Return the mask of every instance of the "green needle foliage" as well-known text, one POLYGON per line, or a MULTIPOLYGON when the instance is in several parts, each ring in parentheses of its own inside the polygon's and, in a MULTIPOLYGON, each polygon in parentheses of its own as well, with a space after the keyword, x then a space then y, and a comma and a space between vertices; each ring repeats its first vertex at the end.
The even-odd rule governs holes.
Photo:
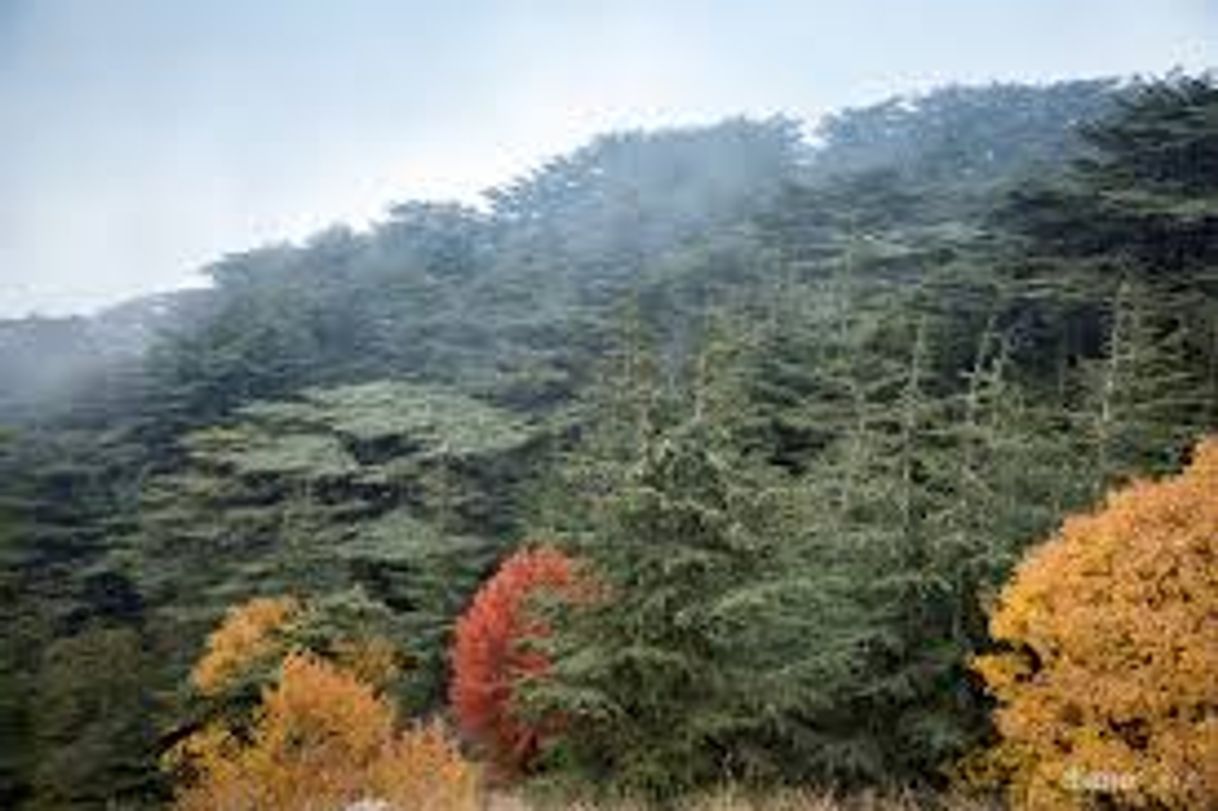
POLYGON ((0 321, 0 419, 16 429, 0 453, 0 732, 0 805, 19 809, 158 806, 156 755, 210 711, 184 699, 184 677, 206 633, 227 609, 261 595, 293 594, 317 609, 300 642, 312 649, 360 631, 391 639, 407 667, 393 690, 417 714, 441 708, 449 630, 480 580, 525 536, 563 545, 600 579, 594 599, 549 612, 553 634, 540 642, 553 666, 523 685, 524 710, 562 721, 537 777, 670 799, 714 783, 942 786, 945 767, 990 735, 989 707, 966 663, 991 646, 985 609, 1029 544, 1124 478, 1178 468, 1197 434, 1218 425, 1218 95, 1213 77, 1173 75, 1159 81, 950 88, 829 116, 807 142, 787 118, 607 135, 487 194, 483 209, 408 200, 364 233, 334 228, 303 242, 229 255, 208 268, 213 287, 124 305, 93 318, 0 321))

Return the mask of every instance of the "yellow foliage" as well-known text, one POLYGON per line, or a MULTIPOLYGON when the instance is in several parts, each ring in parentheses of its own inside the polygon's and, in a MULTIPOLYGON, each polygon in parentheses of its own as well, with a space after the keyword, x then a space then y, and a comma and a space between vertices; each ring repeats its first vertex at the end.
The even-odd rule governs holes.
POLYGON ((293 620, 300 611, 300 604, 292 597, 257 598, 229 610, 222 625, 209 636, 205 653, 192 672, 191 679, 193 686, 203 695, 217 695, 236 677, 253 665, 274 653, 278 653, 275 635, 293 620))
POLYGON ((266 689, 249 736, 240 737, 218 723, 188 738, 171 752, 170 765, 191 775, 188 785, 177 794, 174 809, 184 811, 329 811, 364 798, 375 798, 394 808, 440 811, 468 811, 477 805, 477 776, 474 767, 463 758, 440 728, 431 725, 396 733, 393 707, 354 675, 308 653, 290 653, 283 661, 278 684, 266 689))
POLYGON ((336 662, 344 669, 350 672, 362 682, 380 690, 392 683, 398 676, 400 672, 399 662, 400 656, 398 649, 389 641, 379 637, 367 637, 352 641, 341 641, 335 645, 334 656, 336 662))
POLYGON ((1054 538, 1029 553, 1004 591, 990 621, 992 637, 1008 645, 1011 651, 977 659, 974 666, 1000 704, 995 719, 1002 741, 989 760, 1006 770, 1016 804, 1035 809, 1082 808, 1097 795, 1107 795, 1127 805, 1178 808, 1204 808, 1218 796, 1218 438, 1199 444, 1192 465, 1180 475, 1155 482, 1141 480, 1111 495, 1101 510, 1068 519, 1054 538))

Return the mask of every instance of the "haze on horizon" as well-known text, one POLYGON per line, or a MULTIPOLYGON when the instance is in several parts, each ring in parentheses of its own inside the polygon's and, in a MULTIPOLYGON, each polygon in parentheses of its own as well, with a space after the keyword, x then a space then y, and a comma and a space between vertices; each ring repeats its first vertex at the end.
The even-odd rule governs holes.
POLYGON ((298 238, 333 223, 367 224, 394 201, 425 198, 477 199, 478 193, 604 130, 708 122, 732 115, 788 114, 809 120, 826 111, 953 82, 1028 81, 1201 70, 1218 64, 1218 4, 1210 0, 938 0, 932 3, 897 0, 730 2, 726 0, 592 3, 461 0, 446 3, 358 0, 342 3, 216 0, 205 4, 147 0, 0 0, 0 256, 0 317, 89 311, 130 297, 200 283, 199 268, 220 255, 273 241, 298 238))

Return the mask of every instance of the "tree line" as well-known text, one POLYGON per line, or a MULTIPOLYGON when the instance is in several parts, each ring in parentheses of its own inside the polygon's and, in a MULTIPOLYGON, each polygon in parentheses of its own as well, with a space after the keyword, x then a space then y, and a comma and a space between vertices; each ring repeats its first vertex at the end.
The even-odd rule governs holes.
MULTIPOLYGON (((209 268, 214 284, 138 358, 98 368, 88 392, 51 410, 11 409, 16 434, 4 447, 4 727, 22 742, 0 761, 4 802, 32 808, 160 805, 174 792, 157 759, 214 728, 253 730, 298 677, 346 696, 344 646, 376 638, 392 651, 394 678, 361 682, 414 717, 446 716, 456 621, 501 560, 535 539, 560 550, 595 582, 575 603, 541 597, 509 717, 555 734, 505 736, 525 749, 486 754, 508 771, 573 787, 600 785, 664 800, 722 781, 775 785, 945 787, 951 766, 1008 733, 973 662, 1006 636, 990 624, 990 605, 1031 545, 1130 477, 1178 471, 1218 416, 1217 90, 1209 77, 1175 76, 1128 87, 1109 81, 951 89, 828 118, 813 148, 786 119, 604 137, 488 195, 488 210, 410 202, 369 233, 332 229, 308 241, 227 257, 209 268), (189 681, 202 644, 231 606, 286 595, 302 601, 282 657, 266 659, 224 702, 189 681)), ((1037 786, 1044 773, 1024 769, 1007 783, 1037 786)), ((351 699, 382 726, 386 716, 356 692, 351 699)), ((400 746, 382 735, 376 753, 400 746)))

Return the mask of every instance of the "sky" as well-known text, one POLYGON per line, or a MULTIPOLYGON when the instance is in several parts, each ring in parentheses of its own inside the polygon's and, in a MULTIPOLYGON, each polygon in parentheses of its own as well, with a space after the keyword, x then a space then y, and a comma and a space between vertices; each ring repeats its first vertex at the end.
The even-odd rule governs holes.
POLYGON ((437 0, 0 0, 0 316, 89 312, 129 297, 201 283, 200 268, 224 254, 275 241, 298 240, 335 222, 365 227, 395 202, 420 198, 477 201, 479 192, 607 130, 709 122, 731 115, 784 113, 812 121, 821 113, 952 82, 1028 81, 1195 70, 1218 66, 1218 0, 437 0))

